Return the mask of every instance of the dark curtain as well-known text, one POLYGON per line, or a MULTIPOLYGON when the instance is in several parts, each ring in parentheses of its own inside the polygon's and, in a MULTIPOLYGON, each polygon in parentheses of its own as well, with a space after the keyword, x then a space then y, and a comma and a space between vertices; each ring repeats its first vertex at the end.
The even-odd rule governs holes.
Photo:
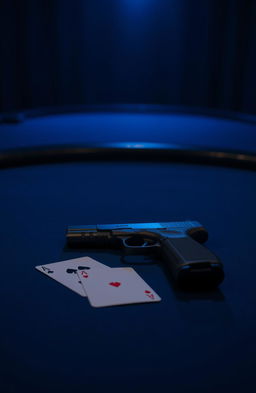
POLYGON ((256 0, 23 0, 0 0, 1 41, 0 84, 0 111, 6 111, 54 105, 132 103, 183 105, 232 110, 256 114, 256 0))

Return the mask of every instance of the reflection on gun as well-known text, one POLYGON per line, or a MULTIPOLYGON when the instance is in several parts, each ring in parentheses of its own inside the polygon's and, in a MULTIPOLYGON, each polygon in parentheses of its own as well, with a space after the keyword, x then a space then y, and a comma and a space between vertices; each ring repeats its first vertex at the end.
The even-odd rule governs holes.
POLYGON ((167 268, 171 273, 173 277, 181 286, 186 287, 205 288, 217 286, 223 281, 224 277, 223 266, 221 262, 215 255, 202 245, 208 239, 208 234, 205 228, 197 221, 185 221, 181 222, 149 223, 97 225, 91 225, 69 226, 67 233, 67 243, 69 247, 114 248, 119 248, 124 247, 130 250, 141 250, 144 252, 158 249, 165 262, 167 268))

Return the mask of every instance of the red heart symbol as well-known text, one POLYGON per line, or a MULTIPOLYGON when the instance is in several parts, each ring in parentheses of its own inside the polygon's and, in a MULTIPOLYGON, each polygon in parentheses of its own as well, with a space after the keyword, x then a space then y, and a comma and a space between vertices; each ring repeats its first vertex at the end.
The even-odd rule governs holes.
POLYGON ((152 291, 147 290, 143 291, 147 294, 145 295, 152 299, 154 299, 154 294, 150 292, 152 291))
POLYGON ((120 282, 112 282, 108 284, 115 287, 119 287, 121 284, 120 282))

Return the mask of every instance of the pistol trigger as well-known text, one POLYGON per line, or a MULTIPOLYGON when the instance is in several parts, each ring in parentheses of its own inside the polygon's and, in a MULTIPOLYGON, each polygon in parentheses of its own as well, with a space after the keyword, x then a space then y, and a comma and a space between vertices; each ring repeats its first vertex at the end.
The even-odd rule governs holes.
POLYGON ((123 239, 123 243, 125 247, 130 248, 138 248, 143 247, 146 243, 142 236, 138 235, 132 235, 134 236, 130 236, 123 239))
POLYGON ((123 239, 123 244, 126 248, 137 249, 150 249, 154 248, 159 245, 158 241, 150 239, 147 239, 140 235, 135 235, 124 238, 123 239))
POLYGON ((129 247, 126 243, 127 238, 122 238, 123 246, 127 248, 128 247, 129 247))

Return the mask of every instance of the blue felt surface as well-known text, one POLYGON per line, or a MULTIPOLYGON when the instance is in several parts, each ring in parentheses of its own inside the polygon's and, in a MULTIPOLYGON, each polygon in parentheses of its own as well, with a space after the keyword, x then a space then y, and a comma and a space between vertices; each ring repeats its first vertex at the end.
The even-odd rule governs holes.
MULTIPOLYGON (((0 354, 0 391, 4 393, 60 393, 81 392, 164 393, 225 393, 235 391, 255 393, 255 337, 256 319, 255 260, 256 184, 254 172, 206 166, 169 164, 151 164, 71 163, 0 170, 1 264, 0 287, 1 305, 0 354), (160 264, 135 266, 136 271, 159 293, 163 300, 158 304, 138 305, 94 310, 87 301, 36 271, 33 266, 88 255, 110 266, 121 266, 120 253, 108 250, 68 251, 65 247, 65 233, 67 225, 80 224, 184 220, 191 219, 200 221, 209 231, 208 247, 220 257, 224 264, 226 277, 218 291, 199 294, 188 294, 175 289, 160 264)), ((106 114, 102 113, 51 117, 29 120, 19 125, 0 125, 0 148, 86 142, 135 141, 181 143, 213 147, 242 149, 255 151, 255 126, 234 121, 201 117, 173 115, 106 114)))
POLYGON ((98 113, 55 115, 27 120, 23 123, 17 124, 0 124, 0 149, 20 147, 29 147, 53 144, 130 141, 164 143, 173 143, 206 147, 255 151, 256 147, 256 125, 252 123, 241 122, 227 119, 194 115, 168 114, 148 114, 106 113, 98 113))
POLYGON ((129 393, 177 392, 224 393, 231 391, 255 392, 255 356, 256 346, 254 338, 256 325, 255 254, 256 189, 255 173, 237 170, 198 166, 159 164, 79 164, 75 163, 4 170, 0 171, 1 193, 0 215, 1 257, 0 293, 1 297, 1 392, 38 393, 100 392, 105 391, 129 393), (209 231, 207 246, 221 258, 225 267, 226 277, 219 291, 194 295, 175 290, 160 264, 135 266, 136 271, 163 297, 161 303, 101 309, 93 309, 86 300, 36 271, 34 265, 89 255, 110 266, 122 266, 118 252, 104 251, 69 251, 65 249, 65 232, 67 224, 173 220, 185 218, 199 219, 209 231))

